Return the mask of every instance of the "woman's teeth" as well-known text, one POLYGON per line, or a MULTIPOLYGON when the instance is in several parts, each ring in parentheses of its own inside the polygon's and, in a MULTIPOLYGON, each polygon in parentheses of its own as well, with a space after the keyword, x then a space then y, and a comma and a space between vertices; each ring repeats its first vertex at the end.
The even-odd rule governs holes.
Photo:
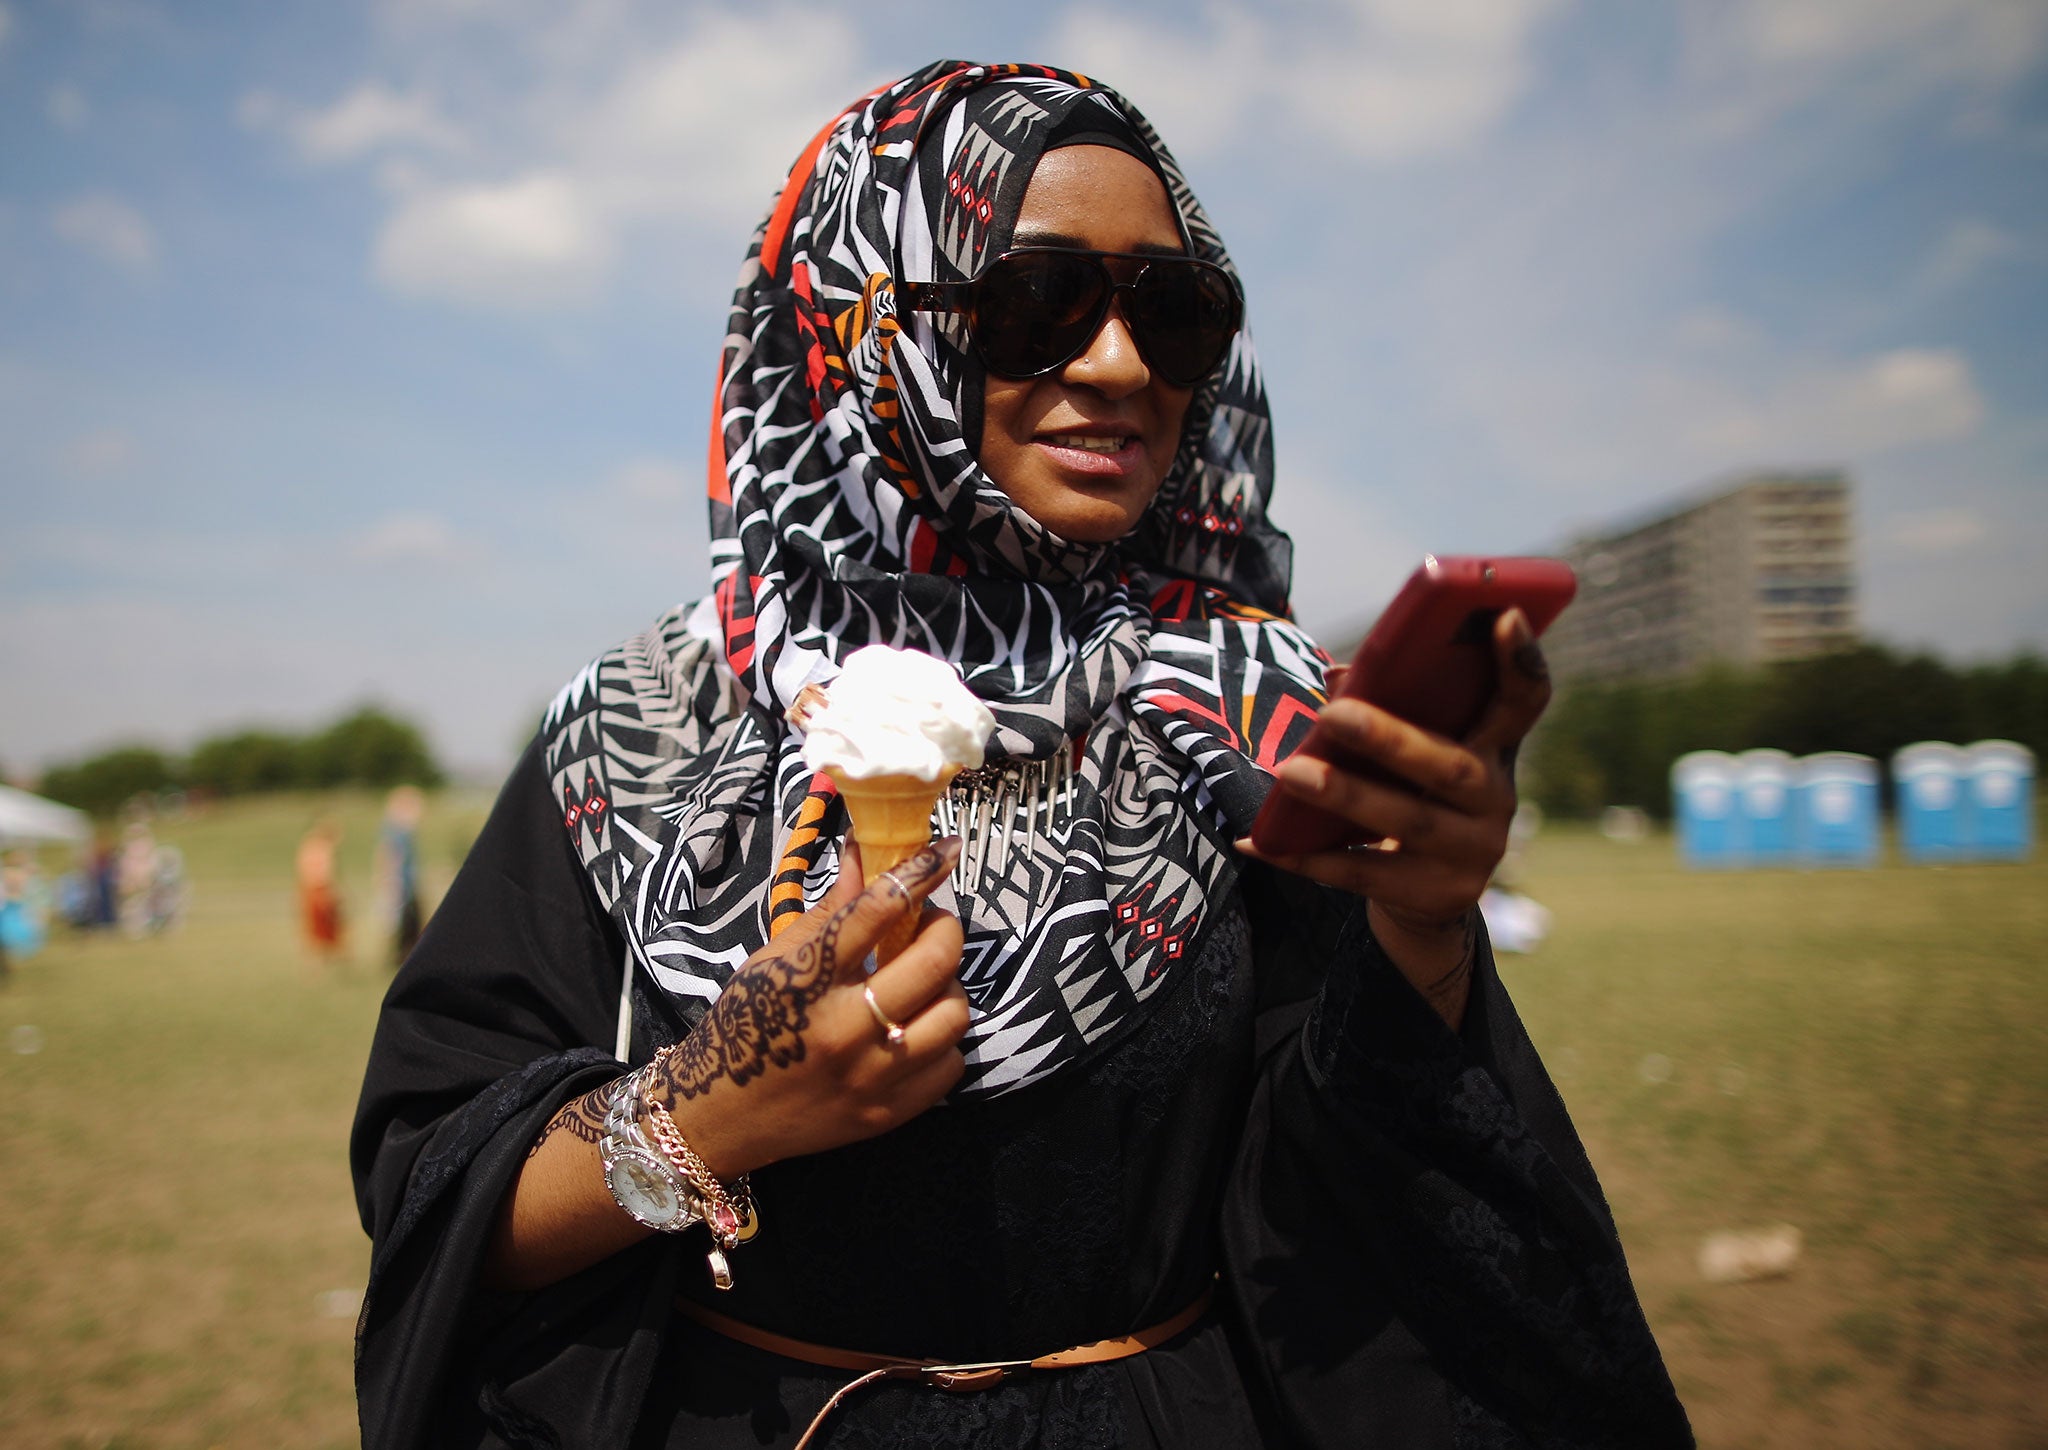
POLYGON ((1100 453, 1111 454, 1122 451, 1128 440, 1122 436, 1105 436, 1069 434, 1049 435, 1046 440, 1051 446, 1071 448, 1100 453))

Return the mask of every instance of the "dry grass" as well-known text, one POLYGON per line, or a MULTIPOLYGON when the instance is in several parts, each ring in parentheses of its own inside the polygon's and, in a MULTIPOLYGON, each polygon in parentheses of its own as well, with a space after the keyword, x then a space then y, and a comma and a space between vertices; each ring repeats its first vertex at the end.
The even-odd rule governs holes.
MULTIPOLYGON (((2048 1366, 2048 866, 1704 876, 1677 872, 1665 842, 1625 848, 1566 830, 1540 839, 1522 875, 1559 918, 1550 947, 1505 969, 1532 1031, 1554 1066, 1612 1196, 1645 1301, 1706 1446, 2045 1446, 2048 1434, 2036 1397, 2048 1366), (1802 1227, 1808 1251, 1791 1278, 1730 1287, 1702 1283, 1692 1257, 1705 1232, 1781 1221, 1802 1227)), ((60 940, 0 991, 0 1443, 11 1447, 267 1447, 353 1444, 348 1319, 321 1297, 360 1288, 367 1265, 342 1149, 385 972, 366 958, 342 974, 309 971, 293 938, 289 853, 314 804, 280 799, 236 807, 164 831, 186 849, 198 891, 190 922, 174 936, 141 942, 60 940), (5 1051, 7 1034, 26 1023, 44 1034, 37 1055, 5 1051)), ((482 805, 441 801, 429 821, 429 885, 447 879, 482 805)), ((351 902, 364 909, 374 805, 334 802, 347 827, 351 902)))
MULTIPOLYGON (((189 923, 157 940, 61 939, 0 989, 0 1202, 0 1444, 18 1447, 342 1446, 356 1442, 350 1371, 351 1310, 320 1297, 361 1288, 369 1254, 355 1215, 345 1158, 345 1138, 385 973, 368 941, 356 941, 356 965, 311 971, 295 942, 290 852, 315 803, 288 799, 237 807, 161 830, 185 849, 196 892, 189 923), (14 1027, 37 1027, 44 1045, 34 1056, 6 1050, 14 1027)), ((363 800, 339 800, 348 901, 366 916, 375 806, 363 800)), ((428 885, 444 882, 478 822, 478 803, 441 802, 427 827, 428 885)))
POLYGON ((1588 835, 1553 831, 1530 860, 1525 884, 1558 914, 1553 945, 1505 970, 1532 1033, 1554 1067, 1610 1194, 1651 1320, 1706 1446, 2048 1446, 2040 1389, 2048 1380, 2048 896, 2043 865, 1825 873, 1690 874, 1676 869, 1667 843, 1622 848, 1588 835), (1788 1278, 1733 1286, 1705 1284, 1693 1260, 1706 1233, 1780 1223, 1803 1230, 1806 1255, 1788 1278))

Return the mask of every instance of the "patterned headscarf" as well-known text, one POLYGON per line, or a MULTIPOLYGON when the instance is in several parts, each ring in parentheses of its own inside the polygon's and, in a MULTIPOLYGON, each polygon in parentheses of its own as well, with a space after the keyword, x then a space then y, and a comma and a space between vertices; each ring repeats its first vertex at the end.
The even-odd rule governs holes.
POLYGON ((1081 108, 1101 108, 1101 129, 1136 136, 1151 153, 1193 255, 1229 267, 1226 253, 1170 155, 1134 107, 1090 78, 1038 67, 939 62, 870 95, 834 119, 803 154, 742 267, 720 370, 709 464, 714 592, 587 666, 552 704, 544 726, 551 777, 587 869, 643 968, 695 1019, 747 956, 830 885, 845 817, 828 780, 809 771, 784 713, 805 685, 827 681, 852 649, 878 641, 951 659, 997 717, 990 769, 1069 754, 1073 777, 1049 828, 1007 836, 1005 869, 956 901, 967 943, 961 976, 974 1008, 961 1093, 1005 1092, 1091 1059, 1129 1029, 1192 949, 1236 869, 1229 841, 1248 830, 1278 761, 1298 745, 1320 703, 1324 656, 1286 616, 1291 545, 1265 518, 1273 470, 1267 401, 1248 332, 1193 395, 1170 476, 1132 535, 1106 547, 1062 540, 1015 506, 976 462, 983 377, 955 323, 895 311, 898 280, 964 280, 1006 247, 1037 157, 1081 108))

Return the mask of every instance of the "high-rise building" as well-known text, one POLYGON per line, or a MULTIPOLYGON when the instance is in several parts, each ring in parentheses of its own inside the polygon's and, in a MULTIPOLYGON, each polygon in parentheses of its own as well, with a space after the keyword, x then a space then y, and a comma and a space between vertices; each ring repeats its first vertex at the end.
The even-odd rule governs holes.
POLYGON ((1715 660, 1750 666, 1807 657, 1852 645, 1858 632, 1849 481, 1838 472, 1749 475, 1707 498, 1594 537, 1577 538, 1563 553, 1579 574, 1580 595, 1544 639, 1545 651, 1560 679, 1679 676, 1715 660))

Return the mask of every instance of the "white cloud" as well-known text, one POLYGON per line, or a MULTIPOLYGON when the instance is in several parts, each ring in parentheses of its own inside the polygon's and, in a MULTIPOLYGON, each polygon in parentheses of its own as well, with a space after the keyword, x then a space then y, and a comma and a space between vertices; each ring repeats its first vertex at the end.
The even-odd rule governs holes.
POLYGON ((371 163, 392 205, 375 242, 375 275, 406 295, 516 312, 579 305, 600 296, 621 253, 637 241, 662 241, 671 266, 681 244, 715 239, 721 256, 736 256, 746 229, 765 211, 788 167, 815 129, 868 84, 862 34, 836 10, 787 6, 737 15, 703 12, 684 18, 633 16, 610 6, 481 8, 404 0, 380 11, 419 83, 405 89, 367 78, 324 109, 297 108, 267 91, 250 92, 239 106, 246 127, 285 131, 309 160, 371 163), (519 70, 469 64, 477 46, 520 50, 519 70))
MULTIPOLYGON (((1982 430, 1988 407, 1967 355, 1950 348, 1904 348, 1845 357, 1818 355, 1762 333, 1729 347, 1699 348, 1593 338, 1475 337, 1453 332, 1430 339, 1436 350, 1414 374, 1425 414, 1443 418, 1475 449, 1472 486, 1495 488, 1499 507, 1527 520, 1521 527, 1530 542, 1598 524, 1602 517, 1709 478, 1755 468, 1839 465, 1855 470, 1904 450, 1968 438, 1982 430)), ((1486 511, 1461 519, 1432 503, 1443 537, 1493 525, 1486 511)))
POLYGON ((1900 552, 1924 556, 1943 556, 1952 555, 1985 542, 1990 533, 1986 520, 1976 508, 1962 506, 1913 511, 1891 516, 1881 536, 1882 542, 1900 552))
POLYGON ((474 558, 479 551, 475 543, 461 536, 447 521, 437 515, 420 512, 401 512, 388 515, 354 539, 348 552, 356 559, 366 562, 402 565, 415 564, 446 564, 474 558))
POLYGON ((1964 436, 1980 425, 1986 409, 1965 356, 1951 349, 1898 349, 1852 365, 1811 368, 1792 375, 1776 387, 1751 396, 1708 401, 1686 422, 1685 433, 1695 445, 1730 458, 1861 459, 1898 447, 1964 436))
MULTIPOLYGON (((453 151, 465 145, 462 132, 443 116, 433 100, 423 95, 406 95, 373 81, 361 84, 324 109, 301 112, 291 117, 286 125, 301 155, 310 161, 328 163, 355 160, 371 152, 400 146, 453 151)), ((244 109, 244 116, 261 121, 272 108, 263 98, 251 97, 244 109)))
POLYGON ((67 131, 79 131, 91 118, 91 107, 83 92, 75 85, 63 83, 52 86, 47 93, 45 105, 46 114, 53 124, 67 131))
POLYGON ((1195 153, 1219 147, 1248 122, 1269 140, 1277 117, 1292 131, 1369 162, 1400 163, 1454 151, 1475 141, 1507 112, 1529 80, 1529 48, 1540 20, 1559 7, 1551 0, 1348 0, 1339 6, 1305 10, 1216 3, 1203 13, 1204 33, 1192 40, 1164 32, 1158 24, 1104 16, 1096 6, 1070 7, 1054 28, 1052 50, 1076 68, 1103 76, 1131 96, 1178 150, 1195 153))
POLYGON ((133 206, 107 193, 84 195, 58 206, 51 215, 51 228, 60 237, 113 266, 137 275, 153 270, 157 255, 156 238, 147 221, 133 206))
POLYGON ((1300 58, 1300 76, 1288 88, 1288 108, 1303 131, 1323 130, 1328 140, 1364 158, 1384 161, 1403 160, 1460 148, 1487 130, 1519 96, 1528 78, 1527 48, 1542 15, 1554 7, 1540 0, 1371 0, 1355 7, 1359 23, 1350 36, 1350 48, 1314 46, 1300 58))
POLYGON ((2002 261, 2023 255, 2026 249, 2016 235, 1981 218, 1967 217, 1954 222, 1944 233, 1927 263, 1916 290, 1929 294, 1944 293, 1968 284, 1987 269, 2002 261))
POLYGON ((1910 59, 1917 68, 1963 77, 2004 79, 2023 73, 2040 50, 2048 20, 2037 0, 1743 0, 1732 7, 1724 5, 1726 34, 1737 49, 1764 65, 1803 67, 1851 63, 1879 56, 1910 59))
MULTIPOLYGON (((735 13, 700 11, 677 25, 613 6, 486 11, 434 1, 392 0, 379 14, 406 52, 412 87, 366 78, 326 109, 299 109, 260 91, 242 101, 245 124, 285 130, 311 159, 378 162, 393 207, 375 244, 375 275, 408 295, 513 311, 581 305, 602 294, 616 260, 641 241, 715 242, 727 256, 768 205, 796 152, 831 112, 874 81, 864 36, 839 10, 806 4, 735 13), (477 46, 514 45, 533 65, 518 85, 478 86, 461 62, 477 46)), ((1289 129, 1366 160, 1405 160, 1463 146, 1496 122, 1522 90, 1535 25, 1561 0, 1347 0, 1335 16, 1298 8, 1278 20, 1235 1, 1214 8, 1200 37, 1069 9, 1046 49, 1128 85, 1182 147, 1217 143, 1244 117, 1282 117, 1289 129)))
POLYGON ((723 14, 701 17, 688 37, 667 46, 627 53, 626 62, 554 116, 549 127, 579 176, 621 219, 655 215, 689 218, 697 224, 752 223, 765 211, 804 144, 837 108, 868 87, 860 34, 839 12, 818 10, 742 18, 723 14), (786 43, 790 33, 806 37, 801 48, 786 43))
MULTIPOLYGON (((1803 98, 1798 113, 1751 111, 1766 64, 1750 45, 1744 66, 1572 70, 1551 84, 1590 82, 1587 102, 1545 91, 1542 126, 1500 126, 1454 165, 1335 180, 1331 193, 1363 192, 1326 224, 1347 246, 1326 245, 1308 266, 1376 279, 1353 311, 1297 325, 1291 340, 1323 374, 1349 371, 1361 337, 1385 340, 1390 366, 1363 365, 1386 395, 1359 474, 1401 491, 1395 521, 1439 549, 1483 533, 1490 548, 1534 545, 1733 471, 1814 464, 1938 471, 1958 443, 1991 433, 1989 394, 2005 395, 1974 324, 1954 317, 1917 280, 1923 271, 1952 287, 2007 260, 2006 211, 1993 200, 1964 205, 1928 260, 1879 278, 1883 253, 1845 249, 1837 272, 1789 222, 1826 197, 1876 234, 1922 235, 1929 205, 1904 193, 1904 176, 1946 164, 1904 155, 1904 125, 1933 97, 1991 91, 1982 81, 1939 89, 1911 52, 1917 31, 1855 53, 1857 65, 1910 80, 1891 90, 1849 72, 1783 62, 1785 93, 1803 98), (1706 123, 1730 108, 1771 124, 1725 128, 1706 123)), ((1725 26, 1686 43, 1736 51, 1725 26)), ((1704 33, 1719 11, 1704 4, 1690 14, 1704 33)), ((1330 435, 1340 426, 1312 415, 1308 429, 1330 435)), ((1288 234, 1318 236, 1305 221, 1288 234)), ((1302 442, 1290 431, 1283 458, 1302 442)))
POLYGON ((1958 91, 1958 126, 1996 129, 1995 91, 2030 73, 2048 46, 2048 9, 2035 0, 1737 0, 1694 0, 1688 8, 1687 69, 1715 92, 1715 102, 1699 115, 1706 130, 1721 134, 1752 133, 1819 98, 1837 112, 1857 106, 1875 113, 1894 112, 1944 88, 1958 91))
POLYGON ((1077 6, 1062 13, 1047 47, 1066 66, 1102 79, 1133 101, 1179 156, 1193 156, 1225 146, 1264 86, 1266 28, 1247 7, 1215 6, 1203 13, 1207 34, 1196 35, 1077 6), (1232 57, 1228 70, 1218 70, 1221 56, 1232 57))
POLYGON ((405 199, 378 236, 375 258, 376 276, 398 291, 479 306, 526 310, 551 308, 583 301, 598 289, 613 249, 605 222, 575 178, 560 171, 537 171, 500 184, 462 184, 424 190, 405 199))

